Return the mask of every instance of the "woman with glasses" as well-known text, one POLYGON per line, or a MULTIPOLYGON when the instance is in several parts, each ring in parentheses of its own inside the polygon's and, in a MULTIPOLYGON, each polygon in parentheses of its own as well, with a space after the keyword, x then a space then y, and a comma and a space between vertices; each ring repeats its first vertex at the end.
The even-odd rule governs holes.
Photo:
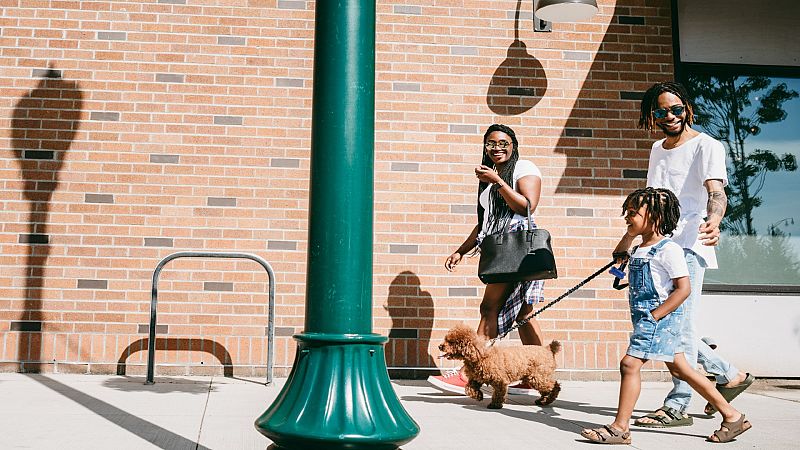
MULTIPOLYGON (((481 166, 475 167, 475 175, 478 181, 477 224, 470 234, 457 250, 445 260, 445 269, 453 271, 467 253, 475 250, 486 235, 502 232, 510 221, 510 232, 527 228, 527 204, 532 214, 538 205, 541 191, 541 172, 533 162, 519 159, 518 142, 513 130, 506 125, 492 124, 484 134, 481 166)), ((533 305, 543 299, 543 281, 522 281, 524 282, 487 284, 480 307, 480 320, 477 333, 485 338, 493 338, 509 329, 516 320, 523 318, 532 311, 533 305)), ((467 381, 460 369, 438 376, 428 377, 431 383, 442 389, 463 394, 467 381)), ((533 318, 519 328, 520 339, 524 345, 542 345, 543 337, 538 322, 533 318)), ((507 389, 510 394, 537 395, 536 390, 520 383, 507 389)))

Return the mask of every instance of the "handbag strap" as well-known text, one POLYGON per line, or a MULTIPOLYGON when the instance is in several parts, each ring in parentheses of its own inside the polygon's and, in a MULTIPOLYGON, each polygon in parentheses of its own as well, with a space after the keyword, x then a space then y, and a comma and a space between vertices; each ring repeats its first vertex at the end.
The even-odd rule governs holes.
MULTIPOLYGON (((530 200, 525 197, 526 201, 526 207, 528 227, 527 229, 530 235, 533 229, 533 223, 531 217, 530 204, 530 200)), ((509 232, 512 220, 513 220, 513 215, 507 222, 504 229, 503 233, 499 236, 497 241, 498 245, 503 243, 503 236, 509 232)), ((533 240, 529 237, 528 240, 531 241, 533 240)))

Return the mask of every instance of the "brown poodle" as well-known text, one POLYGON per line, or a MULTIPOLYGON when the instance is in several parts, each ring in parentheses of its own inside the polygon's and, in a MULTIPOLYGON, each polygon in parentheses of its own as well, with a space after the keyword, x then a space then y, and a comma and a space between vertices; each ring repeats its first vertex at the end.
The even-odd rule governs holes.
POLYGON ((508 384, 520 380, 531 385, 541 394, 541 398, 536 401, 536 405, 548 405, 556 399, 561 389, 554 377, 556 366, 555 355, 561 348, 561 344, 555 340, 548 346, 525 345, 521 346, 486 346, 486 340, 478 337, 475 331, 463 325, 458 325, 448 332, 439 348, 447 359, 464 361, 465 374, 469 380, 464 393, 477 401, 483 400, 483 394, 480 389, 483 384, 491 385, 494 391, 488 408, 498 409, 502 407, 506 397, 508 384))

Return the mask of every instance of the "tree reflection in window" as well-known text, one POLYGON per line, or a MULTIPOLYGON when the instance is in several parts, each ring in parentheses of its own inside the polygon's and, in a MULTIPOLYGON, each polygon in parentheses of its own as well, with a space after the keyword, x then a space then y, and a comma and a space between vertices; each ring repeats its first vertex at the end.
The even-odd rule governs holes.
POLYGON ((793 189, 775 185, 765 190, 779 175, 797 171, 797 144, 800 140, 800 133, 793 129, 789 140, 785 137, 787 126, 778 126, 789 117, 788 107, 796 108, 798 92, 789 86, 800 86, 799 80, 782 80, 764 76, 741 76, 734 74, 689 73, 684 81, 695 101, 695 123, 699 129, 724 143, 728 153, 727 163, 729 183, 726 189, 728 208, 721 226, 724 235, 718 248, 719 270, 708 272, 706 278, 709 283, 764 285, 800 285, 800 246, 790 232, 800 207, 800 184, 795 181, 793 189), (790 208, 778 210, 783 216, 775 217, 776 211, 765 207, 785 195, 794 195, 790 208), (778 148, 761 148, 765 144, 769 147, 769 135, 781 134, 782 140, 772 140, 795 144, 778 148))

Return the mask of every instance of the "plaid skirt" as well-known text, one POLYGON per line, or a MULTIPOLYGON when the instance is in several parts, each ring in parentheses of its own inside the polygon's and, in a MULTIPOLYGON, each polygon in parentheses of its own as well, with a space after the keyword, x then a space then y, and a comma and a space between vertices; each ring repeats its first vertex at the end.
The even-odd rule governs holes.
MULTIPOLYGON (((544 300, 543 292, 544 288, 544 280, 535 280, 533 281, 522 281, 517 283, 514 289, 502 306, 498 315, 498 335, 501 335, 513 326, 524 302, 531 305, 536 304, 544 300)), ((526 228, 526 220, 515 220, 510 226, 509 231, 518 231, 526 228)), ((477 245, 479 245, 485 235, 481 232, 478 237, 477 245)), ((532 227, 536 228, 535 223, 532 227)))

